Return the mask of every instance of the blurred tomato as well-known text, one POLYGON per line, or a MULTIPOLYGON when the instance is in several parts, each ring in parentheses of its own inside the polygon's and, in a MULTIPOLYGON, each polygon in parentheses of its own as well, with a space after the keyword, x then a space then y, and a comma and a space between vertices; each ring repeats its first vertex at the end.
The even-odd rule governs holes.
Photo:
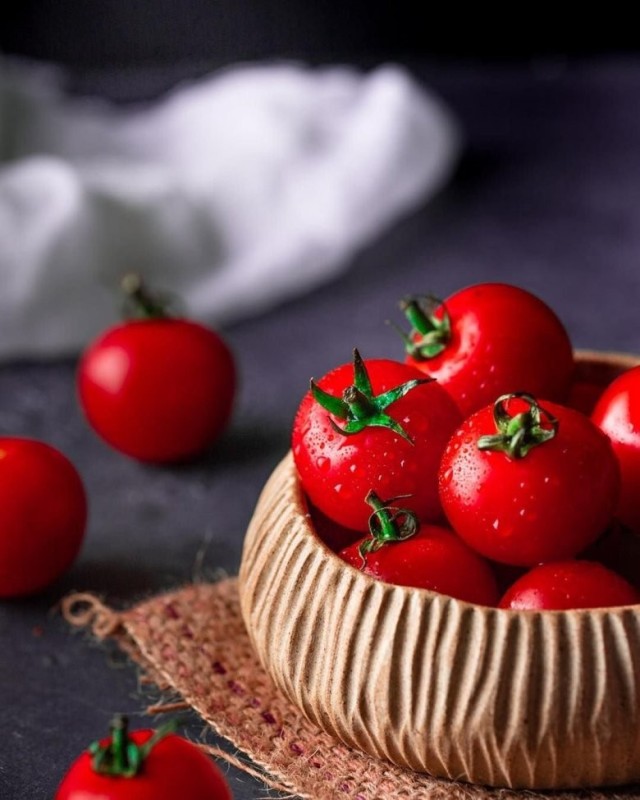
POLYGON ((82 481, 73 464, 58 450, 42 442, 23 438, 1 437, 0 442, 0 597, 11 597, 34 593, 48 586, 70 566, 78 554, 83 540, 87 517, 87 500, 82 481))

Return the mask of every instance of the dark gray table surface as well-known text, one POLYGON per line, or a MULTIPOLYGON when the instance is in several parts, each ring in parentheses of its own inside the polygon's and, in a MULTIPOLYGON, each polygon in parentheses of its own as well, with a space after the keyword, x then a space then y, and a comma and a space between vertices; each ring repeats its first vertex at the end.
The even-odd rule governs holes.
MULTIPOLYGON (((0 798, 4 800, 47 800, 73 757, 105 728, 114 711, 128 712, 136 725, 147 721, 142 712, 150 697, 139 690, 135 668, 85 636, 72 633, 53 608, 60 597, 74 589, 98 592, 118 607, 199 577, 238 571, 243 536, 262 483, 287 448, 291 418, 310 378, 347 359, 354 344, 367 356, 400 357, 399 343, 383 320, 399 317, 395 301, 405 293, 429 290, 443 296, 465 284, 486 280, 512 281, 536 292, 560 313, 576 346, 640 352, 640 62, 639 58, 501 65, 412 63, 413 72, 443 95, 460 117, 467 135, 467 148, 454 181, 435 201, 403 220, 362 253, 339 280, 270 312, 225 330, 236 357, 243 380, 232 425, 222 441, 198 463, 176 468, 145 467, 106 448, 81 419, 74 397, 74 363, 13 363, 0 367, 0 432, 41 438, 67 452, 85 478, 92 513, 82 557, 62 580, 40 597, 0 604, 0 702, 4 730, 0 742, 0 798)), ((223 765, 237 800, 265 797, 264 786, 223 765)), ((114 94, 126 95, 121 78, 107 80, 114 94)), ((188 732, 197 737, 203 728, 194 718, 188 732)))

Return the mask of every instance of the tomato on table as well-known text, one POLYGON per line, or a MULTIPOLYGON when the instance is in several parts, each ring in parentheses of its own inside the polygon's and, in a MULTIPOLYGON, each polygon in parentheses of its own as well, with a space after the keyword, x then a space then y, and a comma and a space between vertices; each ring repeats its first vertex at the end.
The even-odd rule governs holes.
POLYGON ((77 383, 81 406, 90 425, 107 443, 120 452, 142 461, 159 463, 181 461, 200 454, 218 438, 230 418, 235 391, 236 378, 234 360, 228 347, 215 331, 187 319, 168 316, 162 305, 154 301, 141 284, 132 280, 128 287, 143 318, 129 320, 108 330, 87 347, 79 364, 77 383))
POLYGON ((16 597, 37 592, 45 588, 61 575, 72 563, 78 554, 84 537, 87 518, 87 498, 81 478, 70 460, 58 450, 44 442, 17 437, 0 437, 0 598, 16 597))
POLYGON ((374 510, 370 520, 370 535, 344 548, 339 554, 345 562, 374 578, 391 584, 426 589, 469 602, 491 606, 496 605, 498 598, 496 580, 488 563, 451 531, 441 526, 420 524, 413 513, 394 504, 404 502, 406 497, 384 503, 372 491, 366 500, 374 510))
POLYGON ((54 800, 179 800, 232 800, 231 792, 220 771, 209 757, 194 744, 175 734, 161 728, 156 731, 148 729, 128 733, 126 719, 118 717, 113 724, 111 737, 95 743, 72 764, 58 788, 54 800))
POLYGON ((437 476, 439 461, 449 437, 461 420, 460 412, 446 392, 437 383, 403 363, 381 359, 363 360, 355 350, 353 364, 345 364, 333 370, 311 386, 300 405, 294 421, 292 437, 293 455, 304 491, 315 506, 339 525, 366 532, 371 511, 364 499, 371 489, 384 498, 408 495, 405 504, 426 522, 441 519, 442 513, 438 497, 437 476))
POLYGON ((606 388, 597 403, 592 415, 592 420, 610 439, 620 465, 621 473, 621 488, 617 516, 636 533, 640 535, 640 365, 623 373, 606 388))
POLYGON ((640 593, 622 577, 615 572, 596 562, 580 560, 542 564, 526 573, 510 587, 500 601, 499 607, 516 610, 558 610, 569 609, 602 608, 635 604, 640 602, 640 593))
POLYGON ((413 329, 404 336, 407 363, 436 378, 457 402, 465 417, 493 401, 499 395, 510 392, 525 392, 560 402, 567 398, 574 370, 571 342, 563 325, 554 312, 540 299, 522 288, 500 283, 484 283, 461 289, 442 302, 431 297, 408 297, 400 304, 413 329))
POLYGON ((494 405, 482 409, 467 419, 452 437, 443 456, 439 478, 441 503, 452 528, 474 549, 495 561, 518 566, 532 566, 541 562, 571 558, 596 540, 611 521, 618 497, 619 471, 615 455, 608 439, 586 416, 577 411, 546 401, 539 401, 526 393, 501 396, 494 405))

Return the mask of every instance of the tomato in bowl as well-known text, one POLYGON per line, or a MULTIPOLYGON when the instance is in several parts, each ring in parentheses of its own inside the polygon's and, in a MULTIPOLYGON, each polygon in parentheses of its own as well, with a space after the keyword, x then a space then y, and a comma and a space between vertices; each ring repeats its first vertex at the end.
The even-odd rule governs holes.
MULTIPOLYGON (((627 784, 640 780, 640 704, 636 703, 640 680, 640 606, 558 611, 523 611, 476 605, 428 590, 384 583, 346 565, 316 534, 291 454, 279 464, 264 488, 246 536, 240 574, 241 609, 256 653, 280 690, 314 723, 350 746, 403 767, 437 776, 491 786, 541 790, 627 784)), ((584 353, 577 357, 577 379, 597 374, 603 387, 630 364, 630 357, 584 353)))

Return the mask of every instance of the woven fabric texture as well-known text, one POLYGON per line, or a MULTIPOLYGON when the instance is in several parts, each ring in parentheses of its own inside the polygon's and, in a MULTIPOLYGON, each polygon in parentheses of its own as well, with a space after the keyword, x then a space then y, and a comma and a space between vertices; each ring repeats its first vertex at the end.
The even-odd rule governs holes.
POLYGON ((98 639, 112 638, 140 666, 147 679, 180 695, 211 727, 239 750, 243 758, 229 758, 233 763, 262 778, 266 785, 301 797, 316 800, 417 800, 523 800, 534 797, 558 800, 639 800, 640 787, 605 791, 543 793, 490 789, 437 779, 401 769, 345 747, 310 723, 295 706, 282 696, 256 658, 242 620, 236 579, 230 578, 217 583, 193 585, 171 593, 157 596, 121 613, 113 611, 91 595, 73 595, 63 602, 63 614, 73 625, 90 627, 98 639))

